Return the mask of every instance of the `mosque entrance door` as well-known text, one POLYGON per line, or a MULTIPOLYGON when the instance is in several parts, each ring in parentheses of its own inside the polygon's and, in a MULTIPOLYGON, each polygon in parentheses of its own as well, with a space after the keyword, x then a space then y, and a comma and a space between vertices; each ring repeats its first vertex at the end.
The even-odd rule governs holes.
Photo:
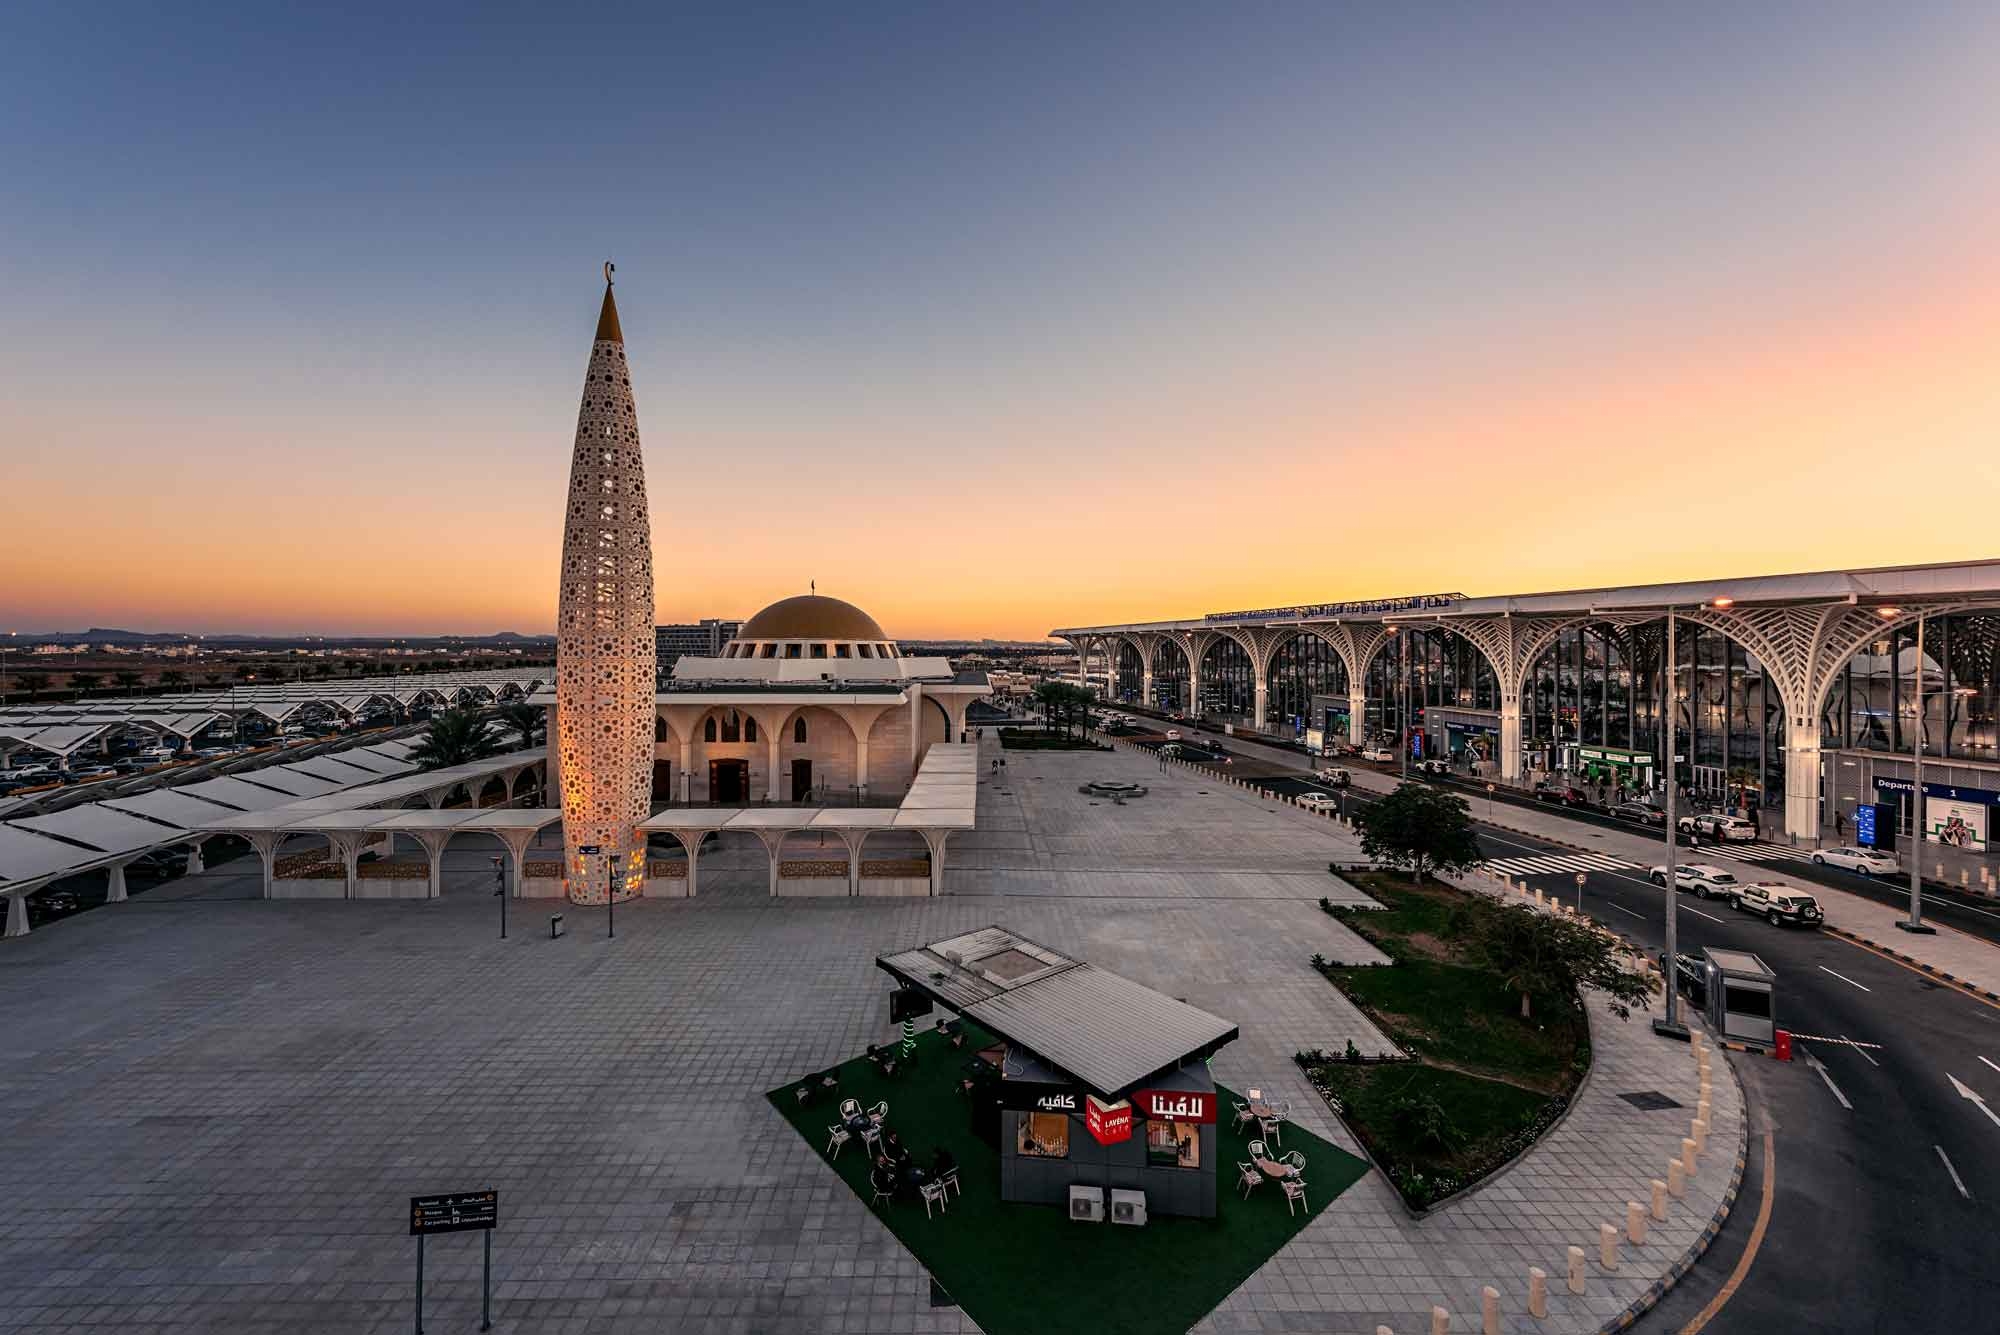
POLYGON ((651 800, 655 803, 671 803, 673 799, 673 786, 672 761, 655 760, 652 771, 651 800))
POLYGON ((807 758, 795 758, 791 763, 792 800, 803 801, 809 796, 812 786, 812 761, 807 758))
POLYGON ((720 759, 709 761, 709 789, 711 802, 722 805, 741 805, 749 800, 749 767, 747 759, 720 759))

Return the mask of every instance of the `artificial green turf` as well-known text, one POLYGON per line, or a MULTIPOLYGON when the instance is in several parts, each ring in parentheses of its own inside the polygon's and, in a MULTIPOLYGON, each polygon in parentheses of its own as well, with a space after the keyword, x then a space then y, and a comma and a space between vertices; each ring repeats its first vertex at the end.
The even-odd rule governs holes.
MULTIPOLYGON (((999 1201, 999 1153, 971 1132, 968 1104, 955 1092, 961 1066, 987 1039, 968 1028, 966 1048, 954 1050, 934 1031, 919 1035, 919 1064, 893 1078, 882 1078, 863 1057, 842 1065, 840 1095, 801 1107, 792 1083, 769 1092, 770 1102, 823 1156, 841 1097, 890 1104, 886 1125, 898 1132, 921 1166, 940 1145, 956 1157, 963 1194, 952 1197, 947 1213, 927 1219, 921 1201, 896 1201, 876 1213, 968 1315, 991 1335, 1049 1335, 1069 1331, 1185 1331, 1196 1323, 1368 1169, 1366 1162, 1290 1124, 1284 1130, 1283 1147, 1306 1155, 1307 1207, 1291 1215, 1276 1183, 1259 1185, 1246 1202, 1235 1190, 1235 1163, 1247 1159, 1247 1140, 1229 1126, 1230 1091, 1217 1086, 1222 1119, 1217 1129, 1218 1217, 1207 1220, 1154 1216, 1141 1228, 1072 1223, 1061 1206, 1007 1204, 999 1201)), ((865 1203, 870 1197, 865 1147, 853 1141, 830 1166, 865 1203)))

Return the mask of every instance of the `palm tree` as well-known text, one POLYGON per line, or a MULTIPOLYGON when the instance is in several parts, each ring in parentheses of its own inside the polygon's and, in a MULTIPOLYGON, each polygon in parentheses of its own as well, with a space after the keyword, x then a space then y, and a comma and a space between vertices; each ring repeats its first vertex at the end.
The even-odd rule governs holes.
POLYGON ((430 720, 427 733, 410 753, 411 759, 425 770, 446 768, 489 757, 499 752, 499 744, 486 721, 470 711, 450 710, 436 715, 430 720))
POLYGON ((498 719, 502 724, 519 732, 523 748, 530 747, 535 743, 535 733, 543 726, 544 712, 542 707, 519 702, 502 707, 498 713, 498 719))
POLYGON ((164 687, 179 687, 188 684, 187 673, 177 669, 169 669, 162 672, 158 682, 164 687))
POLYGON ((37 699, 40 693, 49 687, 51 679, 47 673, 37 672, 29 672, 18 675, 17 685, 28 692, 31 701, 37 699))
POLYGON ((113 674, 113 679, 119 687, 128 691, 138 688, 143 682, 144 678, 140 673, 124 669, 113 674))
POLYGON ((69 677, 69 687, 76 692, 79 699, 90 690, 96 688, 99 684, 101 679, 99 674, 87 672, 72 672, 69 677))

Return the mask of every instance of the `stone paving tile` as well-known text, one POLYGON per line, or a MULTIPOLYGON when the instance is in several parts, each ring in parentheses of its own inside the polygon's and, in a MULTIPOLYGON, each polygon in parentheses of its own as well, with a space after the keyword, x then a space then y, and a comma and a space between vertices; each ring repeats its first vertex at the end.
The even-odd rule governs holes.
MULTIPOLYGON (((484 850, 453 851, 438 902, 262 902, 243 863, 46 928, 0 949, 0 1118, 11 1152, 0 1161, 0 1330, 385 1332, 409 1329, 414 1250, 402 1217, 409 1193, 490 1185, 502 1191, 504 1225, 495 1238, 495 1317, 510 1332, 964 1331, 976 1328, 957 1308, 931 1309, 924 1271, 762 1100, 761 1091, 888 1037, 886 987, 875 954, 997 920, 1238 1021, 1243 1037, 1215 1060, 1219 1077, 1293 1097, 1308 1128, 1351 1145, 1289 1060, 1298 1047, 1386 1047, 1386 1041, 1305 963, 1314 951, 1359 960, 1372 950, 1316 906, 1337 887, 1324 865, 1357 854, 1327 823, 1186 777, 1148 775, 1143 759, 1011 754, 1005 780, 982 774, 982 829, 956 843, 947 896, 932 900, 770 900, 754 844, 705 855, 702 897, 620 907, 616 941, 605 941, 601 911, 565 909, 570 936, 548 939, 545 902, 516 901, 503 943, 484 850), (1138 775, 1159 794, 1120 806, 1084 802, 1078 781, 1138 775)), ((1474 1312, 1478 1285, 1520 1274, 1531 1256, 1560 1274, 1561 1239, 1591 1242, 1595 1220, 1660 1168, 1670 1128, 1605 1103, 1629 1085, 1691 1091, 1692 1060, 1613 1029, 1599 1043, 1600 1068, 1573 1117, 1506 1179, 1439 1216, 1412 1224, 1379 1177, 1364 1178, 1202 1324, 1205 1330, 1414 1330, 1432 1300, 1474 1312)), ((462 1236, 427 1249, 428 1320, 444 1330, 476 1321, 479 1244, 462 1236)), ((1594 1292, 1547 1328, 1569 1331, 1617 1294, 1593 1277, 1594 1292)), ((1735 1085, 1723 1080, 1715 1139, 1734 1144, 1735 1085)), ((1699 1183, 1719 1191, 1713 1155, 1699 1183)))

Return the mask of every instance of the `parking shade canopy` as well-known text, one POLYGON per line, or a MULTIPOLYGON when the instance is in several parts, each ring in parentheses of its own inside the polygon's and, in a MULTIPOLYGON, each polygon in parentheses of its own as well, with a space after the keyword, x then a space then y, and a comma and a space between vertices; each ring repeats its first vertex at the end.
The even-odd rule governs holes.
POLYGON ((1239 1036, 1235 1024, 1121 976, 1062 954, 996 925, 876 959, 877 965, 893 977, 1025 1051, 1108 1100, 1117 1099, 1192 1060, 1206 1058, 1239 1036))

